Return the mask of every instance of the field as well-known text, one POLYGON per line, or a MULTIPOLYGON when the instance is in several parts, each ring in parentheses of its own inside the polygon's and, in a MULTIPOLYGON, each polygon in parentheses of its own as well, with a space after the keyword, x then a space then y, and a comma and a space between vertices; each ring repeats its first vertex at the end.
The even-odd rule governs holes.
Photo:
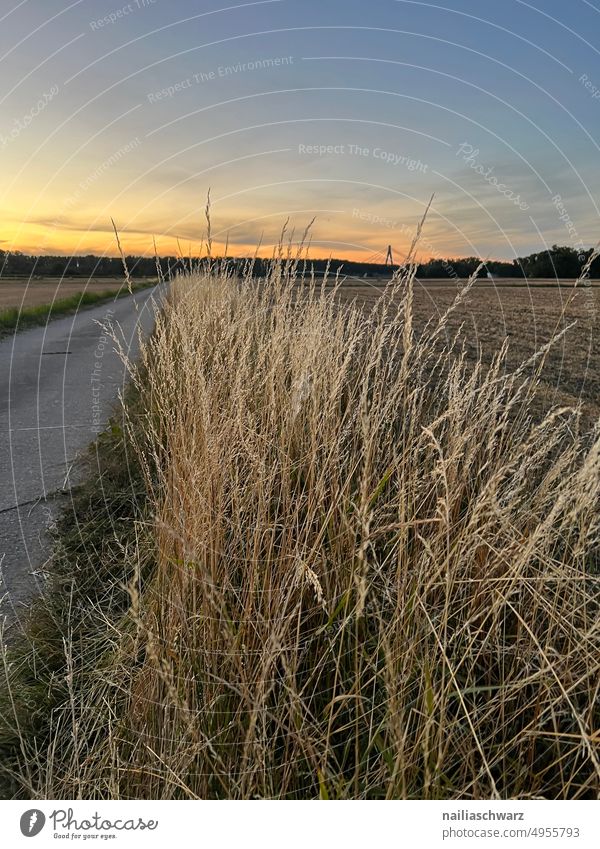
POLYGON ((575 317, 592 316, 579 299, 562 311, 558 290, 464 290, 436 284, 422 289, 407 269, 381 299, 369 285, 324 291, 311 279, 299 280, 295 262, 281 262, 259 287, 251 277, 239 282, 219 267, 177 278, 137 365, 123 415, 99 439, 90 460, 90 477, 59 526, 47 597, 35 604, 25 642, 5 651, 4 681, 0 689, 0 748, 4 795, 33 798, 430 799, 596 798, 600 792, 600 640, 596 624, 600 598, 600 440, 582 424, 578 409, 544 411, 555 384, 576 403, 578 371, 588 343, 579 327, 572 342, 556 342, 562 353, 540 351, 532 364, 515 363, 575 317), (550 373, 541 384, 537 366, 550 373))
MULTIPOLYGON (((515 368, 528 359, 559 332, 564 330, 564 336, 551 347, 536 398, 537 407, 544 410, 553 405, 574 406, 581 402, 584 421, 590 426, 600 415, 600 338, 597 331, 600 318, 600 281, 593 281, 593 286, 573 288, 574 281, 530 280, 505 279, 493 284, 486 280, 478 280, 459 310, 448 316, 447 333, 449 339, 462 328, 459 338, 472 362, 481 353, 484 362, 488 362, 506 339, 509 343, 507 362, 509 368, 515 368)), ((457 293, 457 286, 445 280, 415 280, 414 299, 414 314, 416 326, 422 329, 430 319, 438 319, 450 306, 457 293)), ((382 280, 350 280, 341 290, 343 301, 355 299, 371 307, 383 291, 382 280)))
POLYGON ((155 279, 144 278, 131 283, 131 288, 121 279, 100 278, 92 280, 78 279, 46 279, 29 281, 21 280, 0 280, 0 338, 22 329, 46 324, 50 319, 75 313, 84 308, 102 303, 117 297, 123 297, 134 291, 154 285, 155 279))
MULTIPOLYGON (((593 329, 600 316, 600 284, 573 292, 573 281, 534 280, 504 279, 493 284, 486 280, 479 280, 463 305, 448 320, 448 335, 454 334, 463 324, 462 339, 469 357, 476 358, 480 350, 487 363, 506 337, 510 340, 508 362, 514 368, 531 356, 559 330, 566 329, 565 336, 553 348, 548 358, 538 396, 538 404, 547 406, 583 404, 584 419, 589 423, 600 415, 600 339, 593 329)), ((84 291, 91 296, 121 291, 125 285, 122 279, 106 278, 83 279, 71 278, 45 278, 31 280, 0 279, 0 311, 10 308, 25 309, 49 304, 54 300, 70 299, 84 291)), ((414 299, 415 323, 422 328, 431 317, 437 318, 447 310, 456 294, 457 285, 446 280, 416 280, 414 299)), ((340 291, 343 301, 355 299, 370 307, 381 294, 386 284, 380 278, 349 279, 340 291)))
POLYGON ((94 278, 89 280, 84 278, 50 278, 34 279, 0 278, 0 310, 11 308, 26 308, 49 304, 54 300, 68 298, 84 291, 91 292, 118 292, 124 285, 123 279, 107 278, 94 278))

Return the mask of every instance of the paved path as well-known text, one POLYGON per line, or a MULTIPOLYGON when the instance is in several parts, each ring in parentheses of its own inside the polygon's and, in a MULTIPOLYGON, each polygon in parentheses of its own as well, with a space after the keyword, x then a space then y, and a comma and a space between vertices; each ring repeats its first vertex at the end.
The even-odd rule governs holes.
POLYGON ((132 357, 138 352, 137 327, 147 332, 153 327, 152 296, 158 297, 157 289, 150 289, 79 312, 75 315, 51 321, 47 326, 23 331, 0 342, 0 568, 2 575, 0 613, 11 622, 18 618, 42 582, 39 570, 48 554, 49 542, 45 532, 68 496, 64 494, 76 480, 77 472, 72 469, 74 461, 105 425, 125 378, 125 369, 112 340, 103 329, 110 321, 132 357))

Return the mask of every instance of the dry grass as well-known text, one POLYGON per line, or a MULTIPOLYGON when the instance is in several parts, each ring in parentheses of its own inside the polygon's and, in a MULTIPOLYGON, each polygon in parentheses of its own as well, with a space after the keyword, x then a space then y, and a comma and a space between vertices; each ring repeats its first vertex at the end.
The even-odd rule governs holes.
MULTIPOLYGON (((414 323, 413 269, 403 270, 369 311, 298 275, 294 257, 280 260, 264 284, 232 279, 224 269, 177 278, 135 376, 143 401, 141 416, 130 418, 130 435, 146 480, 152 518, 121 553, 131 573, 128 610, 110 616, 90 604, 96 637, 95 661, 77 661, 87 647, 65 642, 64 698, 53 706, 51 727, 33 737, 22 732, 11 770, 21 793, 57 798, 465 798, 595 798, 600 787, 600 635, 599 631, 600 443, 597 431, 579 438, 577 410, 556 410, 534 425, 529 410, 545 354, 509 373, 506 344, 487 362, 471 361, 446 332, 469 291, 460 292, 451 312, 417 333, 414 323), (142 579, 135 570, 152 552, 155 567, 142 579)), ((15 693, 19 677, 8 668, 8 692, 15 693)))

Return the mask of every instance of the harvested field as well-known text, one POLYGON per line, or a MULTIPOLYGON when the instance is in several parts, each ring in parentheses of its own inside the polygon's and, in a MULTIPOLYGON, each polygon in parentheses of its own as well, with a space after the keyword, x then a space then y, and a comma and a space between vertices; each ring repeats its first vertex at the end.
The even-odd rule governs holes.
POLYGON ((112 291, 118 292, 125 285, 122 278, 68 278, 64 279, 56 278, 27 279, 3 278, 0 282, 0 309, 32 307, 50 303, 54 300, 64 299, 85 291, 89 292, 112 291))
MULTIPOLYGON (((549 280, 507 280, 502 282, 478 281, 470 292, 459 310, 449 317, 446 331, 448 339, 459 331, 468 358, 475 359, 480 349, 485 363, 489 362, 507 337, 509 341, 508 366, 515 369, 549 341, 557 332, 564 331, 564 335, 550 350, 542 375, 538 401, 538 406, 564 405, 573 406, 582 401, 584 422, 588 425, 600 416, 600 339, 596 330, 600 314, 600 288, 595 280, 590 287, 574 289, 572 280, 557 283, 549 280)), ((430 318, 436 320, 447 310, 457 294, 458 284, 444 280, 415 280, 414 299, 415 323, 421 330, 430 318)), ((343 297, 373 304, 384 288, 386 282, 379 280, 350 280, 341 290, 343 297)))
POLYGON ((0 303, 0 338, 15 331, 46 324, 51 319, 66 315, 72 315, 87 307, 106 301, 111 301, 152 285, 155 281, 145 278, 137 282, 131 281, 129 287, 125 282, 111 279, 103 280, 86 281, 79 279, 75 281, 50 281, 48 285, 37 286, 35 282, 29 285, 24 282, 15 283, 11 288, 9 284, 6 293, 7 304, 0 303))

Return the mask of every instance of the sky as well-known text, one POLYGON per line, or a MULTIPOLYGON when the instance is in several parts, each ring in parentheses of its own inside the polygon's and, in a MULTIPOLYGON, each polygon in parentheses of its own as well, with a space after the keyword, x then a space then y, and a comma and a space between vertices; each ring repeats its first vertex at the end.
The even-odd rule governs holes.
POLYGON ((440 4, 405 0, 259 0, 243 3, 227 0, 0 0, 0 248, 38 254, 116 254, 112 217, 127 253, 152 254, 154 237, 160 254, 199 252, 206 232, 204 209, 210 188, 213 249, 238 256, 271 252, 285 225, 296 240, 310 222, 311 255, 381 260, 391 243, 396 259, 404 254, 433 195, 420 248, 420 258, 470 256, 509 260, 559 244, 590 248, 600 237, 600 0, 441 0, 440 4))

